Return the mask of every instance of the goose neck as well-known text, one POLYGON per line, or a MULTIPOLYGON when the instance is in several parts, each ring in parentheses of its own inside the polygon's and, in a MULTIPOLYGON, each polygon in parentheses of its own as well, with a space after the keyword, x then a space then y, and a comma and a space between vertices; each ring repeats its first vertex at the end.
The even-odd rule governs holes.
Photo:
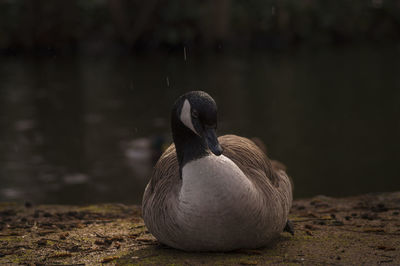
POLYGON ((210 154, 206 141, 198 135, 186 132, 190 134, 173 134, 173 138, 175 145, 176 150, 180 169, 182 169, 185 164, 191 161, 201 158, 210 154))

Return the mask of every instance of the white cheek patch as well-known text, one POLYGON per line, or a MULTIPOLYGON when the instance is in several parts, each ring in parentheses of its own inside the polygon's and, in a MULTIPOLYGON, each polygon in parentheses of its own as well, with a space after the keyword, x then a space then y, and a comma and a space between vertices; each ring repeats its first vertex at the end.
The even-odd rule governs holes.
POLYGON ((195 129, 192 122, 191 115, 191 107, 189 101, 186 99, 184 102, 181 112, 180 117, 180 119, 185 126, 189 128, 195 133, 198 135, 199 135, 195 129))

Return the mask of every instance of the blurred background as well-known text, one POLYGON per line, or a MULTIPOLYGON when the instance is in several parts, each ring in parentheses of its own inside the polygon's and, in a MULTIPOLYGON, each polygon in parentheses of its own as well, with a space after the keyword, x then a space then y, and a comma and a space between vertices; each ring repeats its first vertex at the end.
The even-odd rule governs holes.
POLYGON ((82 204, 104 202, 139 203, 153 165, 162 151, 170 142, 169 115, 172 104, 179 95, 190 90, 205 90, 216 99, 219 109, 219 135, 231 133, 249 137, 257 137, 265 143, 270 157, 284 163, 295 182, 295 198, 324 194, 330 196, 346 196, 372 192, 400 190, 400 0, 338 0, 334 1, 312 0, 149 0, 145 1, 111 0, 0 0, 0 201, 26 201, 38 203, 82 204))

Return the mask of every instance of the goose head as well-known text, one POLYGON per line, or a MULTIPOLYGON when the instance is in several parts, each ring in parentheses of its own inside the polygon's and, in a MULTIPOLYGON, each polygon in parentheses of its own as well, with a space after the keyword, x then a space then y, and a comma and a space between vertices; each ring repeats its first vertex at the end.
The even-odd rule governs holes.
POLYGON ((210 155, 210 152, 218 156, 222 154, 223 150, 218 141, 216 133, 217 125, 217 106, 213 98, 203 91, 191 91, 179 97, 174 104, 171 115, 171 123, 172 133, 180 166, 182 168, 184 164, 192 160, 200 158, 204 156, 210 155))

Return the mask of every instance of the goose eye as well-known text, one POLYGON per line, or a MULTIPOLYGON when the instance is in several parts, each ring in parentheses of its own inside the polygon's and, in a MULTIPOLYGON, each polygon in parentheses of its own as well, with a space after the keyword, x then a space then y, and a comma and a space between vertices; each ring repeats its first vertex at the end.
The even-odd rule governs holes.
POLYGON ((198 114, 197 110, 193 110, 191 114, 192 118, 198 119, 196 118, 198 118, 198 114))

